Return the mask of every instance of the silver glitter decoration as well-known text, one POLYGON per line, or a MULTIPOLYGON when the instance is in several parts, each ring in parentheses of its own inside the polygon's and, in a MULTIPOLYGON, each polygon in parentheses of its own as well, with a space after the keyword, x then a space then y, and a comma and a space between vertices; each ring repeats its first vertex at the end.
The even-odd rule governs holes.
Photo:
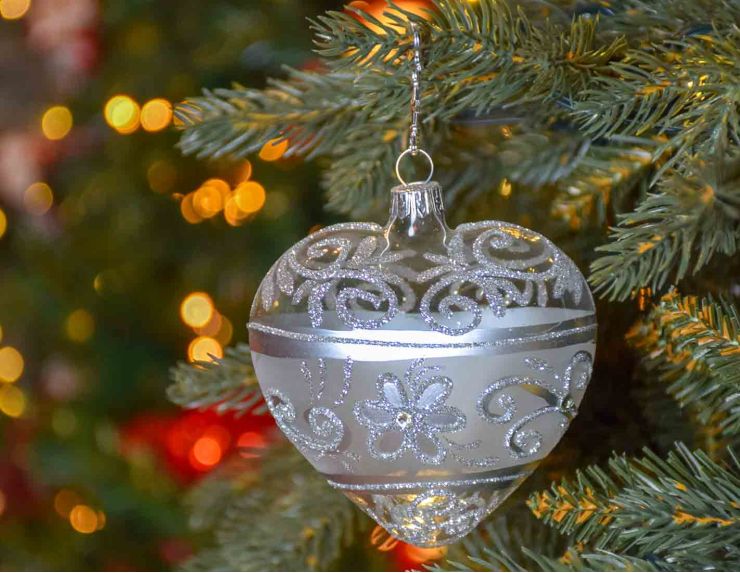
POLYGON ((452 390, 453 381, 445 376, 428 376, 437 371, 438 367, 425 367, 423 358, 411 363, 405 374, 403 383, 395 374, 388 372, 380 375, 376 381, 378 399, 357 402, 353 410, 358 423, 368 428, 367 448, 371 456, 381 460, 391 461, 399 458, 409 450, 422 464, 439 465, 445 460, 447 449, 437 434, 459 431, 465 427, 466 417, 459 409, 444 405, 452 390), (384 449, 378 445, 381 440, 392 436, 398 434, 395 447, 384 449))
POLYGON ((267 274, 258 294, 261 308, 268 312, 277 301, 277 291, 290 296, 289 303, 294 306, 305 305, 312 327, 323 326, 326 310, 334 310, 344 325, 352 329, 379 329, 389 323, 401 312, 418 312, 430 329, 452 336, 468 333, 479 325, 486 310, 501 318, 511 306, 529 306, 533 301, 537 306, 546 307, 550 298, 559 299, 570 293, 576 305, 580 302, 584 288, 582 276, 570 259, 542 235, 510 223, 487 221, 461 225, 452 231, 444 254, 432 252, 417 253, 408 249, 395 252, 388 250, 383 227, 370 223, 346 223, 325 228, 302 240, 286 253, 267 274), (427 262, 425 270, 414 270, 411 263, 415 257, 427 262), (360 318, 363 310, 381 311, 381 315, 371 319, 360 318), (414 293, 423 288, 420 300, 414 293), (467 317, 461 324, 459 317, 467 317))
POLYGON ((257 292, 248 324, 254 368, 277 425, 318 471, 395 536, 415 545, 434 546, 453 542, 469 532, 515 490, 555 446, 578 409, 590 377, 595 346, 596 324, 593 302, 585 280, 570 259, 545 237, 516 225, 494 221, 468 223, 451 230, 445 223, 441 189, 433 182, 394 188, 390 220, 382 227, 373 223, 349 223, 324 228, 297 243, 274 264, 257 292))
POLYGON ((512 421, 516 410, 516 401, 512 395, 501 391, 507 388, 516 387, 542 399, 546 405, 533 411, 517 420, 504 434, 504 443, 513 457, 519 458, 531 456, 538 453, 542 447, 543 437, 539 431, 533 429, 525 430, 525 426, 537 419, 550 414, 561 416, 560 427, 565 431, 569 422, 577 414, 576 403, 571 393, 583 388, 590 377, 592 368, 592 359, 590 354, 580 350, 570 360, 561 375, 555 373, 555 369, 543 360, 531 357, 524 358, 524 363, 533 370, 552 373, 554 384, 526 376, 515 376, 503 378, 487 386, 479 398, 476 405, 479 415, 488 422, 494 424, 505 424, 512 421), (495 396, 502 413, 495 413, 490 410, 490 405, 495 396))
POLYGON ((596 333, 596 325, 591 325, 550 332, 538 335, 488 340, 472 342, 425 343, 389 341, 366 338, 356 338, 336 336, 330 336, 293 332, 253 322, 249 322, 249 330, 259 332, 300 342, 319 343, 331 345, 348 344, 366 345, 390 348, 437 349, 442 348, 452 350, 507 348, 530 343, 544 343, 586 334, 592 336, 596 333))
POLYGON ((301 430, 296 423, 296 412, 294 406, 282 392, 275 388, 270 388, 264 392, 266 403, 281 430, 297 448, 304 450, 311 450, 322 453, 335 452, 341 443, 345 430, 344 425, 337 415, 330 409, 325 407, 313 407, 308 410, 308 419, 309 427, 313 435, 301 430))
POLYGON ((434 488, 417 495, 391 495, 371 494, 371 503, 360 506, 391 534, 411 544, 424 547, 451 543, 469 533, 487 513, 488 504, 478 492, 468 494, 455 492, 451 490, 434 488))

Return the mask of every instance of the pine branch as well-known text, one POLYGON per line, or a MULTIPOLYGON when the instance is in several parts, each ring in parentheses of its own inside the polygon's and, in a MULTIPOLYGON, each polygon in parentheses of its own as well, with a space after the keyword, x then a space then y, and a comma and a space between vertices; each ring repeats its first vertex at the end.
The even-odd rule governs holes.
POLYGON ((645 38, 687 36, 712 32, 712 26, 707 23, 713 22, 723 35, 740 21, 740 5, 733 0, 623 0, 618 3, 608 3, 601 12, 608 14, 608 18, 604 18, 604 24, 611 30, 629 35, 634 44, 640 44, 645 38))
MULTIPOLYGON (((580 553, 574 549, 570 549, 561 558, 549 557, 535 553, 523 547, 522 552, 526 557, 526 561, 519 561, 512 557, 508 551, 485 549, 485 557, 475 559, 478 571, 514 571, 518 572, 535 571, 592 572, 609 571, 671 571, 670 564, 654 559, 648 560, 625 555, 620 555, 602 551, 590 553, 580 553)), ((450 568, 440 569, 450 571, 471 571, 465 565, 449 562, 450 568)))
POLYGON ((652 150, 656 145, 654 141, 637 138, 615 136, 600 145, 591 145, 582 158, 573 166, 568 174, 556 182, 560 192, 553 205, 553 212, 580 227, 580 221, 594 219, 600 224, 605 222, 609 214, 623 211, 622 205, 629 193, 639 182, 643 181, 653 166, 652 150))
POLYGON ((244 468, 236 477, 219 474, 206 480, 194 496, 201 515, 213 503, 224 508, 215 528, 215 546, 197 556, 186 565, 189 570, 217 570, 256 571, 278 571, 329 570, 339 557, 341 552, 351 541, 358 526, 358 513, 349 501, 326 484, 325 479, 308 465, 292 446, 286 445, 273 448, 261 462, 261 468, 244 468), (227 485, 212 483, 227 480, 227 485))
POLYGON ((573 482, 565 480, 548 491, 533 494, 528 503, 535 515, 562 532, 574 534, 579 541, 591 543, 598 549, 642 559, 655 558, 681 570, 716 568, 718 563, 729 570, 740 565, 740 481, 740 463, 733 455, 730 468, 718 464, 699 451, 693 453, 680 444, 664 461, 648 450, 642 459, 615 457, 609 463, 609 474, 595 466, 578 473, 573 482))
MULTIPOLYGON (((321 74, 288 70, 286 80, 272 80, 266 90, 240 88, 213 91, 187 101, 176 112, 185 131, 180 144, 184 152, 216 157, 227 155, 242 157, 261 148, 269 140, 280 137, 290 140, 288 155, 327 156, 331 161, 325 180, 331 208, 356 214, 372 211, 391 183, 392 162, 407 124, 410 43, 407 20, 417 21, 425 32, 424 117, 424 147, 445 156, 446 129, 464 114, 482 117, 504 110, 521 109, 531 125, 526 132, 547 132, 556 118, 585 143, 554 152, 536 170, 520 168, 513 178, 535 186, 568 176, 579 163, 584 151, 602 135, 612 140, 619 134, 664 137, 651 159, 683 169, 691 153, 706 154, 738 144, 738 51, 732 11, 708 10, 714 28, 693 36, 681 32, 682 25, 698 14, 687 1, 675 2, 661 11, 651 4, 632 1, 628 12, 636 27, 635 35, 619 23, 621 11, 597 19, 587 14, 575 17, 569 25, 543 22, 519 8, 514 12, 503 0, 438 0, 427 21, 398 7, 383 23, 364 13, 329 12, 313 21, 317 47, 327 66, 321 74), (646 44, 640 22, 655 25, 661 32, 657 42, 646 44), (570 157, 562 166, 556 162, 557 155, 570 157)), ((450 182, 473 181, 476 174, 488 172, 478 166, 444 165, 450 182)))
POLYGON ((666 170, 688 156, 695 154, 711 157, 740 142, 740 92, 736 88, 740 78, 740 29, 729 30, 725 37, 717 33, 678 40, 672 39, 645 49, 631 50, 620 61, 610 63, 611 74, 604 74, 597 78, 574 105, 574 117, 586 134, 595 137, 609 137, 615 134, 640 136, 655 134, 663 136, 665 140, 654 152, 656 159, 669 152, 671 156, 661 169, 666 170))
POLYGON ((649 287, 656 291, 701 269, 716 253, 732 255, 737 252, 740 235, 740 161, 733 160, 723 164, 706 165, 695 160, 693 169, 684 175, 674 170, 667 173, 656 192, 651 194, 631 213, 620 217, 618 226, 611 231, 611 242, 596 250, 607 253, 592 264, 590 280, 596 291, 613 300, 627 300, 639 287, 649 287))
POLYGON ((451 570, 499 571, 514 570, 531 570, 536 564, 525 550, 542 555, 564 555, 566 539, 551 528, 543 528, 523 503, 517 501, 499 509, 487 520, 459 542, 449 548, 446 563, 436 565, 431 569, 436 571, 451 570), (492 560, 495 553, 498 557, 499 564, 494 567, 492 560), (518 564, 512 569, 513 563, 518 564))
POLYGON ((169 373, 173 383, 167 390, 169 399, 176 404, 191 409, 215 406, 216 411, 223 413, 230 411, 245 413, 251 412, 262 413, 265 408, 252 365, 249 346, 240 344, 235 347, 227 349, 224 358, 209 362, 199 362, 192 364, 180 363, 169 373))
POLYGON ((737 438, 740 433, 740 314, 735 306, 726 300, 714 301, 711 297, 700 301, 695 297, 681 297, 674 292, 664 298, 642 322, 638 323, 628 336, 628 340, 643 356, 643 364, 647 372, 656 372, 660 381, 667 384, 666 391, 684 408, 695 413, 700 423, 720 428, 721 435, 728 439, 737 438))

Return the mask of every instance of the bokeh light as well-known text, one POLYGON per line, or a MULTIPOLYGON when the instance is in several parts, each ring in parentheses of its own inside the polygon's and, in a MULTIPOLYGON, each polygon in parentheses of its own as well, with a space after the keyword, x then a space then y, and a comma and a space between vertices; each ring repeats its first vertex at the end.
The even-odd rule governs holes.
POLYGON ((189 223, 194 224, 200 223, 203 219, 195 210, 193 203, 195 193, 190 193, 181 199, 180 207, 183 218, 189 223))
POLYGON ((218 178, 212 178, 205 181, 201 186, 201 188, 212 188, 218 191, 224 201, 231 194, 231 189, 229 185, 225 180, 218 178))
POLYGON ((0 381, 8 383, 12 383, 18 380, 22 374, 24 369, 24 359, 20 352, 11 346, 7 346, 0 349, 0 381))
POLYGON ((24 412, 26 408, 26 398, 24 393, 17 386, 9 384, 0 386, 0 410, 9 417, 16 418, 20 417, 24 412))
POLYGON ((54 106, 45 111, 42 117, 41 124, 42 131, 45 137, 50 140, 60 140, 67 136, 73 125, 73 117, 71 112, 66 106, 54 106))
POLYGON ((69 515, 69 520, 70 524, 77 532, 85 534, 90 534, 94 532, 98 529, 98 515, 96 511, 87 505, 79 504, 72 509, 69 515))
POLYGON ((289 141, 284 138, 276 138, 267 142, 262 148, 259 153, 259 157, 264 161, 275 161, 283 157, 289 146, 289 141))
POLYGON ((140 117, 141 125, 144 130, 151 132, 155 132, 160 131, 167 127, 170 123, 172 118, 172 104, 166 100, 161 98, 158 98, 147 101, 142 107, 140 117))
POLYGON ((222 318, 221 325, 218 331, 215 336, 216 340, 223 346, 227 346, 231 342, 233 335, 233 326, 231 322, 227 317, 223 316, 222 318))
POLYGON ((203 327, 210 322, 214 314, 215 310, 213 302, 211 298, 207 293, 201 292, 195 292, 188 295, 182 302, 180 308, 180 314, 181 318, 186 325, 195 328, 203 327))
POLYGON ((177 181, 177 170, 173 164, 166 160, 157 160, 152 163, 147 170, 147 180, 151 189, 158 193, 165 193, 171 190, 177 181))
POLYGON ((65 331, 70 340, 81 343, 85 342, 92 337, 95 328, 93 316, 86 309, 78 309, 69 314, 65 322, 65 331))
POLYGON ((134 99, 129 96, 121 94, 110 98, 106 104, 104 110, 105 119, 109 126, 122 134, 130 134, 137 130, 140 124, 140 109, 138 104, 134 99))
POLYGON ((438 560, 444 557, 447 553, 447 546, 435 547, 420 547, 408 544, 403 544, 403 552, 408 560, 415 563, 420 564, 438 560))
POLYGON ((55 495, 53 503, 55 511, 62 517, 66 519, 74 507, 82 503, 82 498, 75 492, 69 489, 60 489, 55 495))
POLYGON ((215 310, 214 310, 209 321, 202 326, 198 327, 194 327, 195 332, 199 335, 205 336, 216 337, 223 324, 223 318, 221 314, 215 310))
POLYGON ((31 214, 39 216, 47 213, 53 204, 53 194, 52 190, 48 184, 44 182, 37 182, 30 185, 25 191, 23 195, 23 201, 25 209, 31 214))
POLYGON ((249 180, 252 176, 253 172, 253 166, 249 160, 245 160, 241 167, 239 169, 237 173, 237 179, 240 181, 245 181, 249 180))
POLYGON ((0 16, 7 20, 13 20, 22 18, 28 11, 31 5, 31 0, 0 0, 0 16))
POLYGON ((224 201, 222 194, 217 188, 210 186, 201 186, 195 193, 192 200, 194 209, 197 214, 204 219, 213 217, 223 209, 224 201))
POLYGON ((266 448, 268 444, 267 441, 263 435, 257 432, 251 431, 241 433, 237 441, 237 447, 240 451, 239 454, 244 458, 250 459, 259 457, 261 453, 260 451, 266 448))
POLYGON ((264 187, 258 183, 253 181, 248 181, 238 185, 235 191, 234 198, 239 209, 245 213, 250 214, 255 213, 262 208, 265 202, 266 195, 264 187))
POLYGON ((242 210, 239 206, 235 198, 236 197, 230 197, 226 202, 224 210, 224 217, 228 224, 232 226, 238 226, 247 218, 249 214, 242 210))
POLYGON ((6 232, 7 230, 7 218, 4 211, 0 208, 0 238, 2 238, 6 232))
POLYGON ((220 461, 223 454, 221 446, 215 438, 208 436, 203 436, 196 441, 192 449, 192 455, 195 461, 202 466, 209 467, 215 465, 220 461))
POLYGON ((190 343, 188 350, 188 356, 191 362, 211 362, 215 358, 223 358, 223 349, 221 345, 218 341, 211 337, 199 336, 190 343))
POLYGON ((0 516, 5 512, 7 505, 7 499, 5 494, 1 489, 0 492, 0 516))

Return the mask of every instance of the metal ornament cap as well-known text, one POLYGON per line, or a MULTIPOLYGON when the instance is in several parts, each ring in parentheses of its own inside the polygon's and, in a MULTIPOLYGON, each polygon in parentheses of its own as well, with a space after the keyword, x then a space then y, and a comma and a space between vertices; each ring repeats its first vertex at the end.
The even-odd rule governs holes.
POLYGON ((500 221, 465 223, 452 230, 446 224, 440 185, 432 181, 394 187, 388 224, 348 223, 326 227, 303 239, 281 256, 264 278, 255 298, 248 327, 254 367, 268 406, 281 430, 333 487, 343 492, 395 537, 419 546, 442 546, 463 537, 515 490, 559 441, 577 411, 590 378, 595 347, 596 321, 593 299, 584 278, 573 262, 547 238, 524 227, 500 221))

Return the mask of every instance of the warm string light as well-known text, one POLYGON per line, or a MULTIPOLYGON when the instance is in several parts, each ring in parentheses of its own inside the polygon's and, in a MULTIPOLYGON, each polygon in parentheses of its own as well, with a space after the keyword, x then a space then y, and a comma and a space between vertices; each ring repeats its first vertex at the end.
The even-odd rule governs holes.
POLYGON ((104 528, 107 520, 106 514, 100 510, 96 510, 89 505, 85 504, 81 496, 72 490, 67 489, 63 489, 58 491, 54 498, 53 503, 54 509, 60 517, 69 521, 71 527, 76 531, 83 534, 91 534, 104 528))
POLYGON ((267 196, 265 189, 262 185, 250 179, 252 172, 252 165, 246 161, 240 173, 240 182, 233 189, 225 180, 218 178, 211 178, 206 181, 196 190, 182 197, 180 203, 181 214, 186 221, 192 224, 196 224, 222 213, 227 223, 233 226, 239 226, 251 216, 257 213, 264 207, 267 196))
POLYGON ((51 188, 46 182, 37 182, 30 185, 25 191, 23 195, 23 201, 26 211, 33 215, 40 216, 46 214, 51 208, 53 204, 53 193, 51 188))
POLYGON ((73 117, 71 111, 66 106, 53 106, 45 111, 41 120, 41 128, 43 133, 46 138, 53 141, 60 140, 67 136, 73 126, 73 117))
POLYGON ((21 18, 26 15, 31 5, 31 0, 0 0, 0 17, 7 20, 16 20, 21 18))
POLYGON ((231 437, 227 429, 220 425, 214 425, 207 428, 205 432, 196 440, 189 452, 189 460, 192 466, 200 470, 206 470, 218 464, 229 447, 231 442, 231 437))
POLYGON ((3 384, 0 388, 0 411, 11 418, 19 418, 25 411, 27 404, 25 394, 17 386, 10 384, 3 384))
MULTIPOLYGON (((11 418, 20 418, 26 410, 27 404, 26 394, 14 383, 20 379, 23 374, 25 366, 25 361, 20 351, 13 347, 8 345, 0 348, 0 412, 11 418)), ((0 327, 0 340, 2 340, 3 332, 0 327)))
POLYGON ((2 209, 0 209, 0 238, 2 238, 5 234, 7 230, 7 217, 2 209))
POLYGON ((88 341, 94 334, 95 325, 93 316, 86 309, 77 309, 69 314, 65 322, 65 331, 69 339, 78 343, 83 343, 88 341))
POLYGON ((173 117, 173 108, 171 103, 163 98, 156 98, 146 101, 142 106, 131 96, 124 94, 119 94, 109 98, 104 107, 104 117, 107 124, 120 134, 126 135, 136 132, 139 128, 152 133, 162 131, 171 124, 173 117))
POLYGON ((16 349, 10 346, 0 348, 0 382, 7 383, 15 383, 21 376, 24 369, 24 359, 20 352, 16 349))
POLYGON ((230 320, 218 312, 210 295, 204 292, 193 292, 186 296, 180 304, 180 316, 183 323, 192 328, 197 336, 190 343, 188 347, 188 359, 193 362, 209 362, 223 357, 223 347, 230 343, 233 333, 233 326, 230 320))

